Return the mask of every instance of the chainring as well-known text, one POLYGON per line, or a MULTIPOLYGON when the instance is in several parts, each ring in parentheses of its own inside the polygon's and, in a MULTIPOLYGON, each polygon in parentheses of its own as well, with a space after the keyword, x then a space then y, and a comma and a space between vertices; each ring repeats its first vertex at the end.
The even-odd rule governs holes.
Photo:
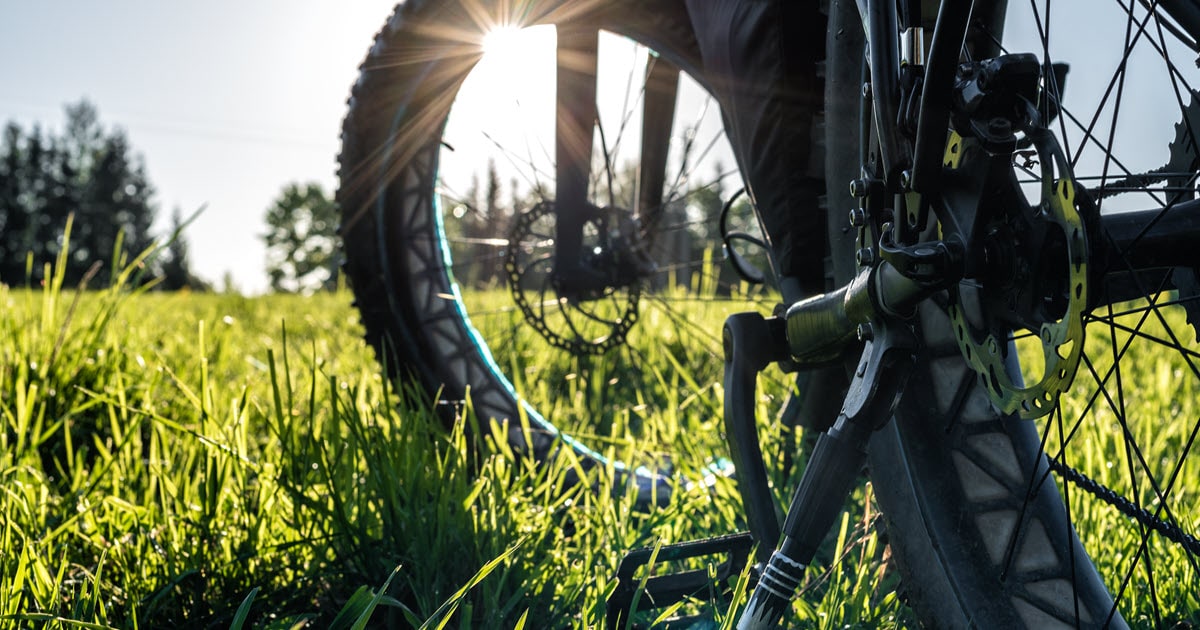
MULTIPOLYGON (((1168 189, 1181 191, 1188 190, 1194 191, 1197 185, 1196 174, 1200 167, 1200 151, 1197 146, 1197 139, 1200 135, 1200 103, 1196 92, 1192 92, 1190 101, 1184 112, 1184 119, 1175 125, 1176 134, 1169 147, 1170 160, 1163 170, 1174 177, 1168 177, 1168 189)), ((1174 276, 1174 283, 1180 294, 1179 299, 1185 310, 1187 321, 1192 327, 1198 342, 1200 342, 1200 298, 1200 269, 1176 269, 1174 276)))

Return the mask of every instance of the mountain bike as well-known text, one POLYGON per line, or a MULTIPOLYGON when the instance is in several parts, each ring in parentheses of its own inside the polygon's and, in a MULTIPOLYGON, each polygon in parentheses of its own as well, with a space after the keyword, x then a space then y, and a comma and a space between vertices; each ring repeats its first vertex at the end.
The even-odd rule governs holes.
MULTIPOLYGON (((728 161, 701 184, 701 158, 727 155, 696 40, 682 1, 411 0, 395 9, 363 64, 344 125, 340 191, 346 264, 368 339, 391 373, 415 379, 453 420, 468 401, 476 417, 506 430, 510 446, 544 460, 572 451, 587 465, 613 470, 651 506, 687 484, 662 452, 621 464, 599 454, 604 429, 637 424, 641 407, 696 386, 682 377, 692 370, 724 369, 724 444, 745 506, 749 534, 674 548, 676 556, 725 549, 753 567, 757 584, 738 627, 770 627, 782 617, 806 567, 866 466, 910 605, 923 622, 940 627, 1109 627, 1168 623, 1195 600, 1200 512, 1190 483, 1197 479, 1197 266, 1197 69, 1200 5, 1189 0, 1015 3, 832 1, 812 4, 813 19, 825 24, 824 111, 810 151, 823 157, 827 292, 786 298, 770 288, 771 263, 749 212, 734 199, 739 175, 728 161), (781 523, 754 417, 763 369, 771 364, 796 377, 795 397, 781 421, 823 428, 781 523), (494 84, 477 82, 493 33, 519 30, 542 44, 557 90, 528 118, 508 116, 494 84), (484 148, 521 173, 503 204, 494 173, 485 186, 452 183, 461 162, 479 161, 484 148), (626 338, 660 334, 668 368, 647 367, 654 358, 625 350, 626 338), (552 374, 537 359, 547 346, 575 357, 570 369, 552 374), (1088 555, 1092 536, 1129 538, 1117 556, 1088 555), (696 325, 695 306, 729 314, 720 334, 696 325), (713 361, 674 350, 686 336, 710 341, 713 361), (604 68, 619 56, 632 70, 606 80, 604 68), (499 120, 497 129, 470 136, 457 130, 499 120), (1191 579, 1156 580, 1171 565, 1191 579), (714 265, 717 250, 725 252, 731 267, 714 265), (682 109, 704 113, 685 122, 682 109)), ((696 586, 684 575, 644 599, 689 594, 696 586)), ((512 101, 532 100, 540 88, 530 83, 512 101)))

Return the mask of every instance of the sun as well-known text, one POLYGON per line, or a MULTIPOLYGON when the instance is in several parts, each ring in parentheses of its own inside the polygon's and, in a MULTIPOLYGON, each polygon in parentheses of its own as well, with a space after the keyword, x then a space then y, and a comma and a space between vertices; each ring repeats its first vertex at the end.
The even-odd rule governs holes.
POLYGON ((556 30, 553 25, 523 27, 508 25, 491 28, 479 43, 483 53, 474 68, 458 90, 444 135, 445 142, 454 150, 444 150, 439 160, 441 184, 460 193, 470 188, 472 177, 481 174, 492 156, 506 184, 515 176, 524 186, 554 170, 550 158, 554 151, 556 30))
POLYGON ((549 53, 553 54, 555 39, 555 29, 551 26, 521 27, 509 25, 495 27, 485 34, 481 45, 486 58, 490 59, 498 65, 527 64, 549 53))
POLYGON ((488 55, 498 55, 505 56, 513 53, 521 47, 521 27, 506 25, 496 27, 485 34, 481 45, 484 53, 488 55))

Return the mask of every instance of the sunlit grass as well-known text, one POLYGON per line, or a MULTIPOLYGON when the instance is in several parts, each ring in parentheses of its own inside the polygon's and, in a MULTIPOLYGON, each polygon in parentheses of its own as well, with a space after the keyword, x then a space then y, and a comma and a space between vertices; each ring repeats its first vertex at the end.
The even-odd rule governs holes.
MULTIPOLYGON (((447 618, 484 627, 512 625, 525 614, 551 626, 593 627, 601 623, 619 558, 634 547, 734 532, 745 527, 730 479, 702 491, 679 494, 670 505, 649 515, 634 509, 634 498, 598 475, 595 489, 563 483, 574 463, 567 457, 538 468, 486 432, 467 435, 465 423, 445 431, 418 395, 385 385, 371 353, 362 343, 349 295, 243 297, 135 292, 123 287, 81 293, 50 284, 42 289, 0 288, 0 409, 6 425, 0 446, 0 614, 9 626, 67 619, 100 626, 141 627, 308 623, 348 627, 359 617, 402 626, 447 618)), ((646 319, 667 343, 631 336, 634 349, 580 363, 541 368, 574 383, 556 409, 533 387, 531 397, 619 460, 671 453, 676 469, 698 471, 720 456, 720 363, 710 348, 689 352, 687 328, 670 333, 651 307, 646 319), (638 400, 588 428, 592 404, 637 395, 638 400), (628 386, 616 387, 600 374, 627 373, 628 386)), ((764 415, 785 382, 778 374, 763 399, 764 415)), ((872 530, 856 517, 849 521, 855 539, 872 530)), ((691 323, 719 330, 721 313, 691 323)), ((730 621, 724 607, 689 606, 730 621)), ((895 603, 866 615, 883 620, 893 614, 895 603)), ((543 373, 529 382, 552 383, 543 373)), ((530 352, 536 341, 513 351, 530 352)))
MULTIPOLYGON (((259 297, 135 292, 121 286, 79 294, 51 283, 43 289, 0 288, 0 596, 0 618, 6 626, 173 627, 350 627, 360 620, 394 626, 514 627, 596 627, 602 624, 618 561, 629 549, 740 531, 746 527, 732 479, 676 495, 668 505, 647 514, 635 508, 634 497, 598 475, 593 486, 564 484, 575 463, 568 456, 542 467, 512 452, 490 431, 469 432, 470 408, 459 425, 444 430, 419 394, 387 384, 361 338, 348 293, 259 297)), ((526 329, 496 359, 511 367, 534 404, 618 459, 661 463, 667 454, 678 475, 696 476, 722 456, 719 330, 724 304, 692 302, 683 321, 650 302, 626 349, 599 358, 561 361, 526 329)), ((913 624, 898 597, 871 506, 860 490, 794 606, 792 623, 807 627, 889 627, 913 624)), ((1196 396, 1178 391, 1176 369, 1151 361, 1131 385, 1163 421, 1159 427, 1140 427, 1156 461, 1179 445, 1173 418, 1194 421, 1196 396)), ((1196 610, 1194 573, 1156 551, 1159 600, 1179 605, 1179 617, 1196 610)), ((1127 554, 1128 524, 1087 506, 1071 494, 1077 508, 1099 520, 1076 520, 1081 532, 1105 532, 1093 554, 1103 562, 1127 554)), ((774 370, 763 377, 759 411, 766 451, 779 453, 790 437, 771 421, 789 380, 774 370)), ((701 613, 730 628, 744 593, 729 604, 688 603, 677 612, 701 613)), ((780 498, 788 496, 801 465, 786 469, 773 458, 770 466, 780 498)), ((1195 516, 1194 467, 1175 496, 1180 512, 1195 516)), ((1103 462, 1116 441, 1075 455, 1103 462)), ((497 326, 520 329, 519 322, 498 320, 497 326)))

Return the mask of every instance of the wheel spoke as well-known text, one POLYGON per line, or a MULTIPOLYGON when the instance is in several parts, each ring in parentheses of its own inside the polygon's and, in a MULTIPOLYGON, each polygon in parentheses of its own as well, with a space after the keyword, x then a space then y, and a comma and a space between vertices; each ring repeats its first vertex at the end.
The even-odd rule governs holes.
MULTIPOLYGON (((683 154, 681 158, 679 170, 666 195, 667 202, 677 197, 680 190, 687 186, 695 170, 724 137, 722 133, 714 133, 699 152, 695 154, 696 140, 698 133, 698 127, 692 127, 685 132, 686 140, 682 148, 683 154)), ((702 118, 708 107, 707 102, 700 118, 702 118)))
MULTIPOLYGON (((538 162, 534 156, 531 148, 526 142, 526 156, 520 157, 487 132, 482 132, 483 137, 499 150, 506 160, 529 186, 540 200, 546 200, 548 196, 548 190, 543 180, 550 179, 550 174, 538 166, 538 162)), ((546 153, 543 146, 542 151, 546 153)))
MULTIPOLYGON (((1130 502, 1129 507, 1110 502, 1113 510, 1130 516, 1128 547, 1120 560, 1101 558, 1114 599, 1111 621, 1118 606, 1136 605, 1137 613, 1161 626, 1177 611, 1172 580, 1176 575, 1167 563, 1187 562, 1196 570, 1197 560, 1186 551, 1181 558, 1159 543, 1187 539, 1194 518, 1173 490, 1189 458, 1200 424, 1193 416, 1168 417, 1145 398, 1143 363, 1169 361, 1175 381, 1200 382, 1200 352, 1190 340, 1198 311, 1194 272, 1200 265, 1200 250, 1193 245, 1200 237, 1200 200, 1195 200, 1197 134, 1191 114, 1197 102, 1184 71, 1173 60, 1181 51, 1167 41, 1180 33, 1156 0, 1143 1, 1140 14, 1131 0, 1119 1, 1122 37, 1115 63, 1103 74, 1082 76, 1098 100, 1074 99, 1087 105, 1073 109, 1048 72, 1044 105, 1053 102, 1060 113, 1055 132, 1074 169, 1088 172, 1067 174, 1079 183, 1087 182, 1101 223, 1096 232, 1103 240, 1092 245, 1093 292, 1084 321, 1089 333, 1077 382, 1041 429, 1042 450, 1058 471, 1095 466, 1097 444, 1104 460, 1120 462, 1114 488, 1130 502), (1167 109, 1179 112, 1170 146, 1154 135, 1159 154, 1139 145, 1141 127, 1147 128, 1144 77, 1156 80, 1167 109), (1164 452, 1159 439, 1179 440, 1181 446, 1164 452), (1167 439, 1154 430, 1160 425, 1171 432, 1167 439), (1142 201, 1141 210, 1131 211, 1130 201, 1142 201), (1148 163, 1159 168, 1130 168, 1148 163)), ((1088 492, 1074 492, 1063 474, 1061 495, 1068 527, 1085 535, 1096 526, 1093 504, 1105 498, 1087 486, 1088 492)), ((1063 10, 1053 16, 1056 31, 1051 30, 1051 3, 1031 0, 1044 68, 1055 62, 1050 33, 1062 32, 1071 14, 1063 10)), ((1025 513, 1053 471, 1031 472, 1018 528, 1025 527, 1025 513)), ((1005 572, 1021 547, 1020 533, 1007 538, 1005 572)), ((1073 587, 1079 583, 1073 571, 1068 577, 1073 587)), ((1013 166, 1019 179, 1022 167, 1018 160, 1013 166)))

